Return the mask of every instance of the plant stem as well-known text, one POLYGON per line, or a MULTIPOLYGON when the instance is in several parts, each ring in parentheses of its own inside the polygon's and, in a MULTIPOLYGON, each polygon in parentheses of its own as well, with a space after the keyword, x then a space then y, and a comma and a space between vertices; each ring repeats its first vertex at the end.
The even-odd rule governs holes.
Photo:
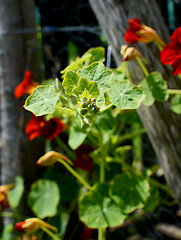
POLYGON ((52 232, 47 228, 45 226, 41 226, 40 228, 49 235, 52 239, 57 240, 62 240, 59 238, 52 232))
MULTIPOLYGON (((104 147, 102 143, 102 138, 100 140, 100 144, 101 152, 102 157, 100 165, 100 183, 104 183, 105 181, 105 160, 107 152, 106 149, 107 149, 105 145, 104 147)), ((98 240, 106 240, 106 228, 99 228, 98 231, 98 240)))
POLYGON ((101 113, 112 107, 114 104, 110 103, 112 104, 110 104, 104 108, 100 110, 101 113))
POLYGON ((98 240, 105 240, 106 238, 105 239, 106 232, 106 228, 99 228, 98 231, 98 240))
POLYGON ((56 141, 59 145, 62 151, 63 150, 73 161, 75 159, 75 155, 74 154, 64 142, 63 140, 62 142, 62 140, 58 135, 55 139, 56 141))
POLYGON ((141 57, 136 57, 136 59, 138 62, 142 70, 146 77, 150 74, 149 73, 145 66, 140 58, 141 57))
POLYGON ((169 95, 181 95, 181 90, 179 89, 169 89, 167 90, 169 95))
POLYGON ((58 161, 65 166, 68 171, 83 185, 89 190, 91 191, 93 189, 80 175, 66 162, 60 158, 58 158, 57 161, 58 161))
POLYGON ((119 138, 116 143, 116 145, 121 145, 119 144, 126 140, 131 139, 140 135, 146 133, 146 129, 143 128, 139 130, 135 130, 134 132, 128 133, 120 137, 119 138))
POLYGON ((14 213, 12 212, 0 212, 0 217, 4 217, 13 218, 14 217, 14 213))

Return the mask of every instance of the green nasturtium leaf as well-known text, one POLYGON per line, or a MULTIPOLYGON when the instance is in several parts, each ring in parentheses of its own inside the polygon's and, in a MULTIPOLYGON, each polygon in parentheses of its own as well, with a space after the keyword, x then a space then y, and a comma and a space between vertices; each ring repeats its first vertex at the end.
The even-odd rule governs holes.
POLYGON ((9 203, 12 208, 15 208, 19 206, 19 203, 23 194, 24 190, 24 181, 22 177, 21 176, 17 176, 15 179, 15 187, 8 192, 8 199, 9 203))
POLYGON ((109 94, 110 99, 113 104, 121 109, 135 109, 139 108, 140 105, 145 96, 142 90, 138 87, 126 81, 121 81, 123 82, 113 82, 110 89, 109 94))
POLYGON ((163 79, 162 75, 158 72, 153 72, 148 75, 139 85, 143 90, 145 94, 145 98, 142 103, 148 106, 151 106, 154 102, 156 100, 160 101, 164 101, 168 99, 167 84, 165 80, 163 79))
POLYGON ((91 82, 85 78, 82 77, 79 79, 78 86, 73 89, 74 94, 78 95, 77 96, 81 95, 84 96, 84 94, 82 94, 86 91, 87 93, 87 97, 85 94, 85 97, 92 98, 96 98, 99 94, 99 92, 98 87, 96 82, 94 81, 91 82))
POLYGON ((117 69, 111 69, 111 70, 113 74, 112 83, 115 82, 129 81, 128 80, 128 79, 124 73, 117 69))
POLYGON ((66 72, 64 78, 63 82, 62 83, 63 87, 65 88, 65 92, 69 95, 74 94, 73 89, 74 88, 77 86, 80 76, 81 75, 79 75, 74 71, 70 70, 66 72))
POLYGON ((94 187, 93 191, 88 192, 83 195, 79 202, 79 212, 80 220, 84 222, 88 227, 93 228, 99 228, 114 227, 119 225, 123 223, 127 215, 123 214, 119 206, 110 198, 109 194, 109 190, 110 186, 107 184, 98 184, 94 187))
POLYGON ((112 111, 109 110, 104 112, 101 115, 97 116, 96 122, 95 123, 95 127, 98 132, 101 136, 102 140, 102 142, 104 145, 109 141, 111 140, 111 135, 114 131, 116 127, 116 122, 114 117, 113 116, 112 111))
POLYGON ((171 103, 171 107, 172 111, 178 114, 181 114, 181 95, 176 95, 172 98, 171 103))
POLYGON ((113 182, 112 191, 112 197, 114 200, 120 207, 124 213, 130 213, 136 209, 139 208, 143 208, 145 203, 149 197, 150 196, 149 189, 150 191, 150 186, 148 181, 146 178, 140 177, 131 173, 127 172, 116 176, 113 182))
POLYGON ((105 60, 105 49, 102 47, 98 47, 94 48, 90 48, 84 55, 89 54, 93 55, 88 59, 88 64, 90 64, 96 61, 99 61, 104 62, 105 60))
POLYGON ((40 218, 51 217, 56 215, 57 211, 57 207, 60 200, 60 194, 58 186, 56 182, 55 181, 51 181, 47 179, 40 179, 38 180, 32 184, 30 192, 28 196, 28 204, 32 209, 35 215, 40 218))
POLYGON ((107 69, 106 68, 102 62, 94 62, 85 68, 78 71, 78 75, 79 74, 83 77, 89 80, 90 81, 95 81, 98 85, 98 89, 104 89, 102 90, 107 91, 109 87, 110 89, 111 78, 112 80, 112 75, 113 75, 111 71, 107 69))
POLYGON ((26 110, 31 111, 34 115, 39 116, 45 115, 46 114, 50 114, 54 112, 56 104, 59 99, 60 93, 55 87, 48 85, 44 85, 42 86, 38 86, 30 96, 26 99, 24 107, 26 110))
POLYGON ((14 224, 12 223, 10 223, 5 226, 4 227, 2 231, 2 234, 0 240, 12 240, 12 235, 14 228, 14 224))
POLYGON ((82 128, 81 127, 81 120, 79 118, 75 118, 75 119, 71 125, 69 135, 68 143, 70 147, 74 150, 78 148, 84 141, 86 139, 87 135, 90 130, 89 126, 82 128))
POLYGON ((61 72, 63 75, 64 78, 64 74, 66 73, 66 71, 70 70, 77 71, 77 70, 82 68, 84 65, 85 61, 89 61, 87 60, 89 59, 93 56, 92 55, 87 53, 88 54, 84 54, 81 58, 79 57, 77 57, 75 61, 71 64, 68 66, 63 70, 61 72))

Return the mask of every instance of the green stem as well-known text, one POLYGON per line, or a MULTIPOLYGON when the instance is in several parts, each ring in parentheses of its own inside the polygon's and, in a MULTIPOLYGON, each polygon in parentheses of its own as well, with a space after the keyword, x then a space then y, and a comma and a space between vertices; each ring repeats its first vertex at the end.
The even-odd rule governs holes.
POLYGON ((152 184, 159 188, 167 193, 173 198, 173 193, 172 192, 166 185, 162 184, 155 180, 151 178, 149 180, 151 184, 152 184))
POLYGON ((57 240, 62 240, 59 238, 52 232, 47 228, 45 226, 41 226, 40 228, 49 235, 52 239, 57 240))
POLYGON ((55 139, 59 146, 60 146, 61 150, 63 150, 69 157, 70 158, 73 160, 75 159, 75 155, 74 154, 70 149, 58 135, 55 139))
POLYGON ((57 161, 58 161, 63 165, 64 165, 69 172, 83 185, 89 190, 91 191, 93 189, 80 175, 66 162, 60 158, 58 158, 57 161))
POLYGON ((12 212, 0 212, 0 217, 2 217, 13 218, 14 217, 14 213, 12 212))
POLYGON ((146 129, 142 128, 142 129, 134 131, 135 132, 128 133, 124 135, 117 140, 116 145, 121 145, 119 144, 126 140, 131 139, 140 135, 146 133, 146 129))
POLYGON ((105 235, 106 237, 106 228, 99 228, 98 231, 98 240, 106 240, 105 235))
POLYGON ((179 89, 169 89, 167 90, 169 95, 181 95, 181 90, 179 89))
MULTIPOLYGON (((106 148, 107 150, 106 146, 103 146, 102 142, 102 138, 100 139, 100 143, 101 153, 102 157, 100 165, 100 183, 104 183, 105 181, 105 160, 107 152, 106 148)), ((106 228, 99 228, 98 231, 98 240, 106 240, 106 228)))
POLYGON ((145 66, 141 60, 140 57, 136 57, 136 59, 138 62, 142 70, 146 77, 150 74, 149 73, 145 66))
POLYGON ((112 104, 110 104, 104 108, 100 110, 101 113, 112 107, 114 104, 110 103, 112 104))

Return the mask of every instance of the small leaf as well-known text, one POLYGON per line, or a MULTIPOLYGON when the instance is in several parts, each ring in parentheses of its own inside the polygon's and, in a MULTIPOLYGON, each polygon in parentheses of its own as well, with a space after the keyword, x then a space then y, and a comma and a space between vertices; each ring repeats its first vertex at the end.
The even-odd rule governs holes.
POLYGON ((108 184, 98 184, 94 187, 93 191, 90 191, 83 195, 79 202, 79 212, 80 220, 84 222, 88 227, 93 228, 99 228, 114 227, 119 225, 123 223, 127 215, 123 214, 121 210, 109 196, 109 188, 110 188, 108 184))
POLYGON ((111 87, 109 93, 110 99, 114 105, 120 108, 121 109, 135 109, 139 108, 140 105, 145 96, 140 88, 126 81, 121 81, 123 82, 113 82, 111 85, 111 87))
POLYGON ((79 74, 83 77, 89 80, 90 81, 94 81, 98 84, 98 88, 107 91, 110 86, 111 80, 113 75, 111 71, 106 69, 106 68, 102 62, 94 62, 87 67, 78 71, 78 75, 79 74))
POLYGON ((82 78, 79 79, 78 86, 73 89, 73 91, 77 96, 81 95, 89 98, 95 98, 99 95, 99 91, 97 85, 98 84, 94 81, 91 82, 85 78, 80 77, 82 78), (85 90, 86 90, 87 93, 88 91, 89 96, 82 95, 85 90))
POLYGON ((56 182, 45 179, 39 179, 39 180, 32 184, 30 194, 29 192, 28 200, 28 204, 32 209, 35 215, 40 218, 51 217, 56 215, 57 211, 57 206, 60 200, 60 195, 58 186, 56 182))
POLYGON ((112 197, 114 200, 120 207, 124 213, 130 213, 136 209, 139 208, 143 208, 145 203, 149 197, 150 196, 149 191, 150 189, 149 184, 147 179, 132 174, 128 172, 116 176, 113 183, 112 190, 112 197))
POLYGON ((26 110, 30 111, 35 114, 33 115, 40 116, 47 114, 50 114, 54 112, 56 104, 59 98, 60 94, 56 89, 56 88, 52 86, 45 85, 43 86, 38 86, 30 96, 26 99, 24 107, 26 110))
POLYGON ((11 190, 8 192, 8 199, 9 203, 12 208, 15 208, 19 206, 19 203, 23 193, 24 189, 24 181, 22 177, 21 176, 17 176, 15 179, 15 187, 11 190))
MULTIPOLYGON (((81 58, 77 57, 75 61, 64 69, 64 70, 61 71, 62 74, 64 74, 67 72, 65 71, 71 70, 75 71, 82 68, 84 65, 85 61, 89 61, 87 60, 89 59, 93 56, 90 54, 84 54, 81 58)), ((64 75, 63 76, 64 78, 64 75)))
POLYGON ((96 61, 99 61, 104 62, 105 60, 105 49, 102 47, 95 47, 97 48, 92 48, 87 51, 84 55, 89 54, 93 55, 88 59, 88 64, 90 64, 96 61))
POLYGON ((72 124, 70 128, 70 130, 68 142, 69 146, 74 150, 78 148, 84 141, 86 139, 87 135, 90 130, 89 127, 81 128, 81 120, 79 118, 75 118, 75 119, 72 124))
POLYGON ((171 107, 172 111, 178 114, 181 114, 181 95, 176 95, 172 98, 171 103, 171 107))
POLYGON ((65 91, 68 95, 74 94, 73 91, 73 87, 74 89, 77 85, 80 77, 80 75, 79 75, 74 71, 70 71, 70 70, 66 72, 65 75, 64 79, 62 83, 63 87, 64 85, 65 91))
POLYGON ((145 94, 145 98, 142 103, 148 106, 151 106, 154 102, 156 100, 160 101, 164 101, 168 99, 167 84, 165 80, 163 79, 162 75, 158 72, 153 72, 141 82, 139 86, 142 88, 145 94))

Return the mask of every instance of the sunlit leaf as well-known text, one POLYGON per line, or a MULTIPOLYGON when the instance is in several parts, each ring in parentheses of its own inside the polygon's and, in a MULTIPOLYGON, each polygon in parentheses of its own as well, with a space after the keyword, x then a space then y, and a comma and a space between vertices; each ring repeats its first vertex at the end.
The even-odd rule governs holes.
POLYGON ((54 112, 56 104, 59 98, 60 94, 60 93, 55 87, 47 85, 42 85, 44 86, 38 86, 30 96, 26 99, 24 107, 26 110, 30 111, 35 114, 33 115, 39 116, 47 114, 50 114, 54 112))
POLYGON ((171 103, 171 107, 172 111, 178 114, 181 114, 181 95, 176 95, 172 98, 171 103))
POLYGON ((165 80, 163 79, 162 75, 158 72, 152 72, 141 82, 139 86, 142 88, 145 94, 145 97, 142 103, 148 106, 151 106, 154 102, 156 100, 160 101, 164 101, 168 99, 167 84, 165 80))
POLYGON ((135 109, 139 108, 140 105, 145 96, 142 90, 138 87, 126 81, 121 81, 123 82, 113 82, 111 85, 111 87, 109 93, 110 99, 113 104, 121 109, 135 109))

